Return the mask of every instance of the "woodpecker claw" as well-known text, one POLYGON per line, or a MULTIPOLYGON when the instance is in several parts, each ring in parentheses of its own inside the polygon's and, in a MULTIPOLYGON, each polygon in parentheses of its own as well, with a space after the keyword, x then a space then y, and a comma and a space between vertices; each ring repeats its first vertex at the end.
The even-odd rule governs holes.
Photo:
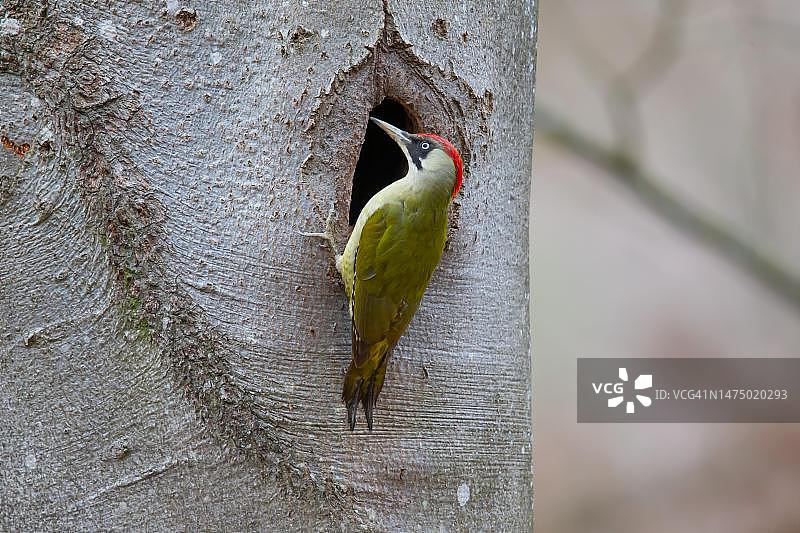
POLYGON ((334 208, 332 205, 325 222, 325 228, 324 232, 297 232, 301 235, 308 237, 322 238, 327 241, 336 258, 340 255, 337 250, 335 241, 331 233, 334 212, 334 208))

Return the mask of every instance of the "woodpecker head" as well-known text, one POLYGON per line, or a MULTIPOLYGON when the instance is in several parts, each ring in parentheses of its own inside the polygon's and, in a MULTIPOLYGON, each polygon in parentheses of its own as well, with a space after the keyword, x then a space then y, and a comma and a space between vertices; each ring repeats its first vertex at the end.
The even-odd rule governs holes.
POLYGON ((370 119, 388 134, 399 146, 408 160, 409 169, 415 168, 417 172, 422 172, 438 174, 445 172, 452 176, 453 182, 452 199, 456 196, 462 184, 462 160, 459 153, 449 141, 437 135, 424 133, 420 134, 412 134, 371 116, 370 119))

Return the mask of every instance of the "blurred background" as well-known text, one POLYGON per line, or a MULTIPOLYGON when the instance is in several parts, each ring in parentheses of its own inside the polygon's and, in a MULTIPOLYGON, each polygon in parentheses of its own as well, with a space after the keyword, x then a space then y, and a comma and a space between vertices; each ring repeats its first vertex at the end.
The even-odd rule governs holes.
POLYGON ((576 424, 575 385, 576 357, 800 356, 800 36, 800 7, 796 0, 740 2, 725 0, 559 0, 540 3, 535 162, 532 202, 532 284, 534 351, 534 392, 535 530, 542 533, 643 532, 800 532, 800 424, 576 424))

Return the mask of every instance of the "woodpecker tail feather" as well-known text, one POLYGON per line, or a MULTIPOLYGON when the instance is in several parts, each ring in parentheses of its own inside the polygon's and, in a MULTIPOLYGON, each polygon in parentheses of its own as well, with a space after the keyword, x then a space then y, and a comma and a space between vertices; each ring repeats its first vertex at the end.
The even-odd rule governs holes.
POLYGON ((342 398, 346 405, 348 413, 348 423, 351 431, 354 431, 357 410, 359 402, 363 405, 369 431, 373 428, 373 414, 377 399, 382 389, 388 360, 388 353, 383 355, 376 365, 367 365, 357 368, 352 362, 346 374, 343 390, 342 398))

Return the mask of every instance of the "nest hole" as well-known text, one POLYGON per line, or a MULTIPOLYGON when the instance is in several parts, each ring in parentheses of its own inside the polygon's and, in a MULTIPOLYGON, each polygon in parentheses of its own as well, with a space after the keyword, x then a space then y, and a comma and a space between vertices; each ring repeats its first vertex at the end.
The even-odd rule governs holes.
MULTIPOLYGON (((403 153, 394 141, 373 122, 369 121, 353 177, 353 183, 349 214, 349 224, 354 225, 362 209, 371 197, 386 186, 404 176, 408 170, 407 161, 403 153)), ((406 106, 390 98, 386 98, 368 113, 370 117, 374 117, 389 123, 411 133, 417 133, 417 123, 406 106)))

